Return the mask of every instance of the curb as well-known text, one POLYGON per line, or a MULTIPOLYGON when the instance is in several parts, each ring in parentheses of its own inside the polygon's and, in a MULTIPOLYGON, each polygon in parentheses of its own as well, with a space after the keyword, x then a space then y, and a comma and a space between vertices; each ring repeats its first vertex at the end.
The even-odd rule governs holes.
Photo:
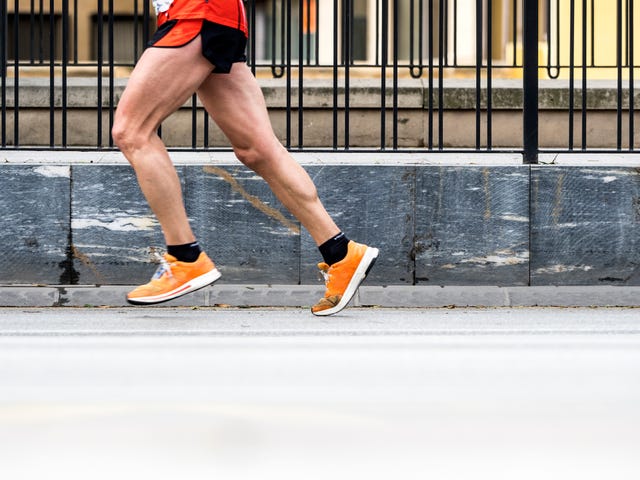
MULTIPOLYGON (((350 304, 358 307, 424 308, 457 307, 640 307, 640 287, 588 286, 546 286, 526 287, 462 286, 362 286, 350 304)), ((296 285, 229 285, 207 287, 192 294, 158 305, 168 307, 211 307, 218 306, 243 307, 308 307, 324 294, 324 286, 296 285)), ((0 286, 0 307, 92 307, 96 306, 119 307, 129 306, 124 297, 134 286, 7 286, 0 286)))

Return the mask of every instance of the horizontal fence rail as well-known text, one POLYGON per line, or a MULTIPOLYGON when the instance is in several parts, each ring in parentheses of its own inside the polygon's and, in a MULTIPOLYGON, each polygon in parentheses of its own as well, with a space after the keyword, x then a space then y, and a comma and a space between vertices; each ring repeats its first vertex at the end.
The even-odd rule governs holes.
MULTIPOLYGON (((637 38, 633 29, 640 19, 635 0, 332 0, 252 0, 245 2, 250 24, 250 38, 247 49, 248 63, 259 80, 284 92, 277 105, 282 112, 278 133, 286 147, 293 150, 325 149, 345 151, 349 149, 443 151, 523 151, 527 162, 535 163, 538 153, 602 150, 632 152, 640 145, 635 123, 640 97, 636 88, 637 38), (599 124, 609 124, 614 143, 599 143, 599 124), (518 142, 503 141, 505 127, 520 131, 518 142), (407 94, 414 87, 420 97, 415 105, 407 107, 407 94), (318 141, 317 123, 321 109, 325 114, 322 139, 318 141), (546 138, 547 111, 553 123, 554 141, 546 138), (410 127, 420 131, 420 141, 406 141, 410 127), (467 132, 466 144, 456 139, 460 131, 467 132), (505 99, 508 90, 516 100, 505 99), (414 109, 410 120, 406 110, 414 109)), ((155 17, 151 2, 143 0, 0 0, 1 148, 115 148, 110 133, 118 97, 129 74, 155 29, 155 17), (77 134, 78 125, 91 125, 92 134, 77 134)), ((190 140, 180 147, 194 149, 228 149, 194 96, 189 105, 190 140)), ((170 148, 174 126, 163 125, 161 131, 170 148)))

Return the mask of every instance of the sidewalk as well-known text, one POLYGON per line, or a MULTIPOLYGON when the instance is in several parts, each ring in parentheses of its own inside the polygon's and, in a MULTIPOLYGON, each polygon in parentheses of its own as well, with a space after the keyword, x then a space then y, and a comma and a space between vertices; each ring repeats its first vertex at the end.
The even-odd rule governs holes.
MULTIPOLYGON (((427 307, 529 307, 535 306, 562 307, 640 307, 640 287, 581 286, 496 287, 490 286, 361 286, 352 302, 351 306, 412 308, 427 307)), ((324 288, 321 284, 315 285, 249 285, 217 284, 181 298, 161 305, 169 307, 221 306, 244 307, 308 307, 324 294, 324 288)), ((128 305, 125 300, 126 293, 134 286, 0 286, 0 306, 11 307, 71 307, 100 306, 119 307, 128 305)))

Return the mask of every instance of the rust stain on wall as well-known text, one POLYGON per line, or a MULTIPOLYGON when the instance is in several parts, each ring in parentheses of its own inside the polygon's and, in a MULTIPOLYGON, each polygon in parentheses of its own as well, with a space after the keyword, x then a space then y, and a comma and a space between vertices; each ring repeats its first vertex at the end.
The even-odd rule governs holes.
POLYGON ((228 183, 235 192, 239 194, 255 208, 274 220, 280 223, 287 228, 293 233, 300 234, 301 229, 296 223, 288 219, 278 210, 266 204, 259 198, 247 192, 237 180, 228 172, 222 168, 211 166, 206 166, 202 168, 206 173, 210 173, 219 177, 228 183))
POLYGON ((490 171, 488 168, 484 168, 482 171, 484 187, 485 199, 485 206, 484 219, 488 221, 491 217, 492 212, 491 211, 491 203, 490 180, 490 171))
POLYGON ((559 173, 555 192, 554 205, 552 212, 552 217, 554 225, 558 225, 560 217, 562 213, 562 194, 564 179, 564 174, 560 174, 559 173))
POLYGON ((95 265, 86 254, 82 253, 76 246, 72 245, 71 248, 73 257, 77 259, 81 262, 88 268, 90 269, 95 276, 96 279, 99 284, 106 284, 106 281, 95 265))

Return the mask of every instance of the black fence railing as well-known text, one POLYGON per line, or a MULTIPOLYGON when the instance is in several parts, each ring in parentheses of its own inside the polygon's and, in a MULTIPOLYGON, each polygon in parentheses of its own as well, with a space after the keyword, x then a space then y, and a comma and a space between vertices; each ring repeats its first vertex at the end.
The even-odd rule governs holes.
MULTIPOLYGON (((302 0, 248 0, 246 4, 250 27, 247 61, 257 76, 280 79, 286 95, 283 141, 289 149, 319 149, 318 142, 309 142, 304 120, 309 108, 306 94, 319 79, 332 89, 330 101, 323 108, 330 111, 331 137, 320 147, 335 150, 362 148, 362 143, 354 144, 352 116, 359 107, 352 97, 353 85, 365 78, 378 116, 368 117, 369 129, 380 133, 364 147, 376 150, 397 150, 403 148, 425 151, 441 151, 461 149, 447 135, 459 125, 448 117, 458 111, 473 111, 472 137, 464 147, 473 151, 513 150, 525 152, 525 162, 536 162, 538 152, 604 149, 616 151, 635 151, 639 142, 635 126, 637 102, 634 20, 639 15, 634 0, 599 2, 590 0, 302 0), (414 145, 403 145, 401 127, 403 80, 419 79, 424 92, 424 139, 414 145), (495 111, 500 108, 523 111, 519 117, 521 138, 515 142, 496 141, 495 111), (615 143, 606 146, 591 141, 594 122, 601 122, 602 110, 614 115, 615 143), (558 131, 567 132, 563 142, 546 142, 539 129, 542 109, 565 112, 554 116, 558 131), (522 87, 522 100, 501 107, 503 84, 514 81, 522 87), (474 96, 470 104, 458 105, 450 90, 462 80, 474 96), (552 90, 560 85, 567 95, 546 101, 539 93, 541 79, 552 90), (591 93, 595 79, 605 80, 607 92, 591 93)), ((0 0, 1 148, 21 148, 36 144, 46 148, 71 148, 78 143, 68 135, 78 120, 68 114, 79 77, 93 80, 96 140, 82 147, 114 148, 109 134, 119 90, 154 30, 154 13, 150 1, 78 0, 0 0), (25 134, 34 115, 26 110, 31 107, 48 115, 48 129, 37 142, 25 134), (39 87, 38 101, 27 100, 26 85, 39 87)), ((219 148, 210 144, 210 124, 193 99, 191 149, 219 148)))

